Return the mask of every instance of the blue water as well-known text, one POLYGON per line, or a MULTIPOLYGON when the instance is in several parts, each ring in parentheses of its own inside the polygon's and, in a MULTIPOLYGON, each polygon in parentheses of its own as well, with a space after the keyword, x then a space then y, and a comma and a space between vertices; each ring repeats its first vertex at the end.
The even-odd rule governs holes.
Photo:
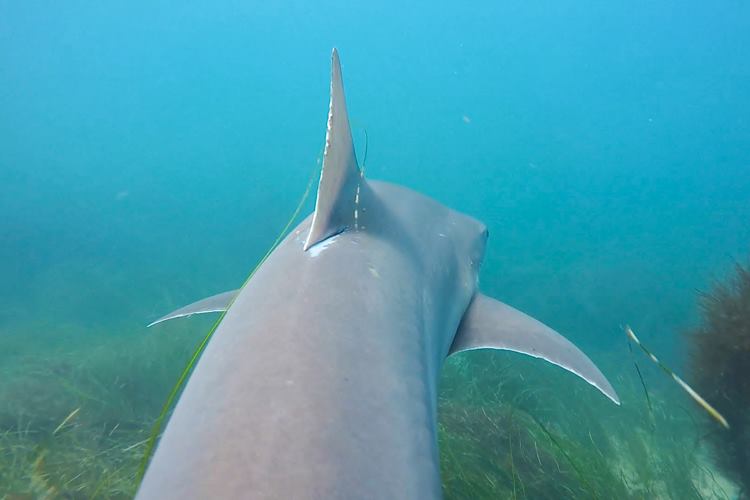
POLYGON ((407 185, 486 222, 491 235, 480 287, 557 328, 600 360, 628 352, 619 325, 630 322, 661 356, 680 367, 685 359, 681 332, 697 320, 696 293, 726 275, 735 261, 746 262, 750 242, 750 5, 737 0, 717 2, 636 1, 632 2, 331 2, 0 2, 0 364, 80 345, 106 345, 112 338, 156 335, 143 326, 175 306, 240 285, 289 218, 321 153, 328 102, 329 57, 332 46, 340 50, 352 126, 361 160, 367 143, 366 176, 407 185))

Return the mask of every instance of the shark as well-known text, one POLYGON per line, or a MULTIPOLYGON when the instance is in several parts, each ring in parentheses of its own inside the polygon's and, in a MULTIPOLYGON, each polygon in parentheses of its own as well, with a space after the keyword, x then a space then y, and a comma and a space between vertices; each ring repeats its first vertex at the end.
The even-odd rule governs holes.
POLYGON ((485 224, 406 187, 365 178, 356 158, 347 111, 339 55, 335 48, 332 53, 329 109, 323 160, 314 211, 284 238, 241 289, 212 296, 172 312, 151 324, 206 312, 224 313, 178 400, 137 492, 137 499, 243 498, 256 499, 438 499, 442 497, 437 436, 437 402, 439 374, 447 356, 474 349, 509 350, 546 360, 582 378, 618 405, 618 394, 597 367, 581 350, 554 330, 522 312, 478 291, 478 276, 489 234, 485 224))

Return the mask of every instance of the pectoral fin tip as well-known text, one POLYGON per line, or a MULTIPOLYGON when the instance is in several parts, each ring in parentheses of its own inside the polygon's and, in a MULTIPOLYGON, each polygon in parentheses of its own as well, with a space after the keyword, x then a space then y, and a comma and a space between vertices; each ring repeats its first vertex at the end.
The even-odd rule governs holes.
POLYGON ((449 353, 480 349, 496 349, 513 351, 545 360, 575 374, 596 388, 617 405, 621 405, 619 396, 606 378, 590 359, 572 343, 558 333, 537 320, 501 302, 478 293, 465 313, 449 353))

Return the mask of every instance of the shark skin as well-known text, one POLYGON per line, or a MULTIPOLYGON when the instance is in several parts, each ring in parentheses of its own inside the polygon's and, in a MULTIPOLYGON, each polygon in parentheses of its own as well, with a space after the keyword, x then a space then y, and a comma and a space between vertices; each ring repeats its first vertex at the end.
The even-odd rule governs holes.
POLYGON ((356 164, 346 112, 338 55, 334 49, 327 139, 316 209, 284 239, 241 290, 225 293, 224 309, 215 296, 186 307, 161 319, 226 309, 226 313, 200 359, 175 408, 138 491, 137 499, 235 498, 268 499, 438 499, 442 497, 437 439, 437 385, 443 362, 450 353, 479 348, 509 349, 549 360, 581 376, 617 403, 617 394, 589 359, 556 332, 505 304, 482 299, 476 286, 489 232, 482 223, 407 188, 388 183, 364 179, 356 164), (522 342, 527 329, 535 338, 528 350, 522 342), (511 325, 492 331, 497 320, 511 325))
POLYGON ((266 499, 439 498, 441 493, 436 428, 437 379, 461 318, 474 293, 486 235, 482 224, 401 187, 370 181, 364 230, 340 233, 305 252, 303 248, 311 220, 304 221, 281 244, 238 295, 211 340, 175 409, 141 486, 139 498, 251 498, 266 499))

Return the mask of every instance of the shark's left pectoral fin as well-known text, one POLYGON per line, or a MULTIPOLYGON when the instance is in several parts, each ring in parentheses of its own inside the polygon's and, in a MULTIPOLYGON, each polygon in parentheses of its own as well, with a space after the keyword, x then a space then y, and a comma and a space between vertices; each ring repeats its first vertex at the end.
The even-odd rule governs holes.
POLYGON ((215 312, 222 312, 226 311, 240 290, 233 290, 208 297, 195 302, 176 310, 150 323, 147 327, 169 320, 177 318, 190 316, 195 314, 199 314, 215 312))
POLYGON ((449 354, 482 348, 508 350, 525 354, 542 359, 559 366, 579 376, 594 386, 615 403, 620 404, 618 395, 604 376, 591 360, 573 344, 558 333, 535 319, 499 301, 477 293, 473 299, 463 318, 451 348, 449 354))

